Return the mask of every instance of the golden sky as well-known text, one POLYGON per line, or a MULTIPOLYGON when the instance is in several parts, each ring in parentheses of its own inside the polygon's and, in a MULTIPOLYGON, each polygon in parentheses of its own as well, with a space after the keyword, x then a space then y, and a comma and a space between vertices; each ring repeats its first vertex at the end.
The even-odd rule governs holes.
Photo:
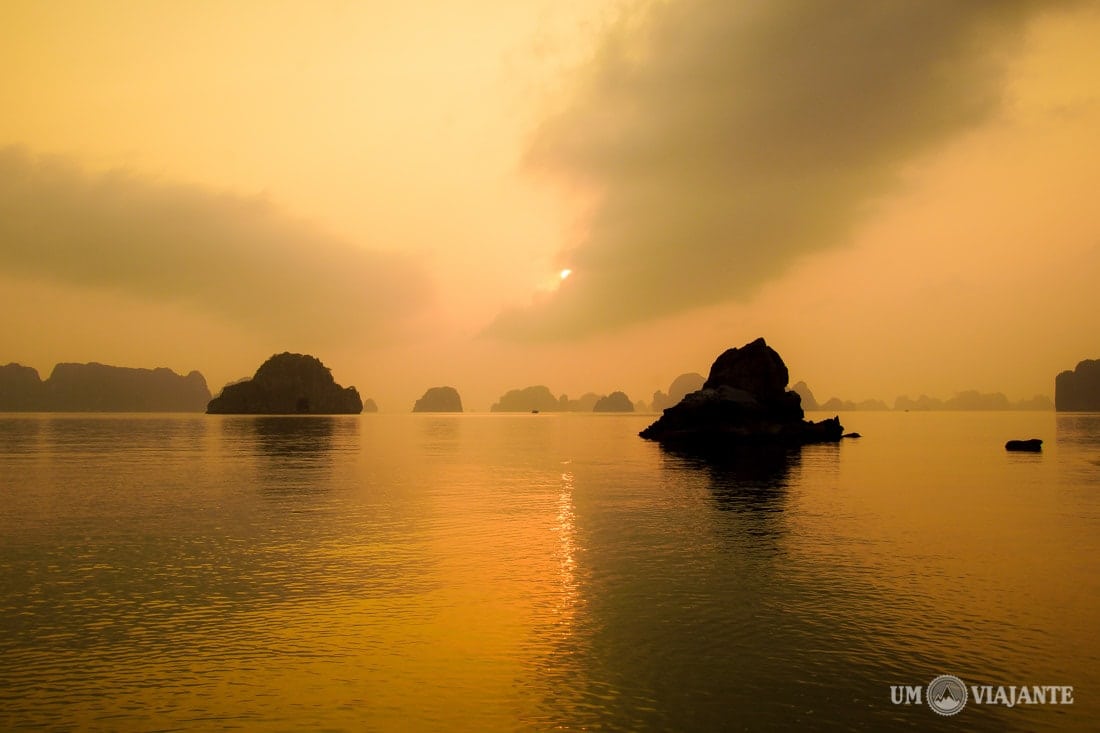
POLYGON ((482 410, 508 389, 544 383, 557 394, 621 390, 646 401, 681 372, 705 370, 720 351, 764 335, 821 400, 1001 390, 1014 399, 1052 393, 1055 373, 1099 356, 1100 270, 1100 45, 1100 5, 1092 2, 774 2, 465 0, 461 2, 23 2, 0 5, 0 161, 0 364, 15 360, 47 372, 59 360, 203 371, 212 389, 251 373, 272 352, 311 352, 387 411, 406 411, 429 386, 453 384, 469 408, 482 410))

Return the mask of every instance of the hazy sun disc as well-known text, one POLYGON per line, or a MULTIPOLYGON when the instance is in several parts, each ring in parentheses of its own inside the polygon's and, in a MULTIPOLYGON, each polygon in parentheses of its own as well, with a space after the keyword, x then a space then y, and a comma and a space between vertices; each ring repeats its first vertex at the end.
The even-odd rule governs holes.
POLYGON ((567 279, 572 273, 572 269, 566 268, 561 270, 560 275, 560 279, 563 280, 567 279))

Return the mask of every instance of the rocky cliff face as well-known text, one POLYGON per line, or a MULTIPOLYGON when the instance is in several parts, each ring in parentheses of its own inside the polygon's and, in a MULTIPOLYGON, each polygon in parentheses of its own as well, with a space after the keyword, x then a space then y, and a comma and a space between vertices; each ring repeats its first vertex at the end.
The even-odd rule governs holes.
POLYGON ((1073 371, 1063 371, 1055 377, 1055 409, 1059 411, 1100 411, 1100 360, 1084 360, 1079 363, 1073 371))
POLYGON ((780 356, 761 338, 742 347, 726 350, 714 363, 702 389, 688 395, 678 404, 666 410, 660 419, 641 432, 641 437, 682 449, 704 452, 720 451, 734 445, 749 443, 775 443, 791 445, 840 441, 844 430, 836 418, 813 423, 805 420, 799 395, 787 390, 788 371, 780 356))
POLYGON ((42 382, 34 369, 13 364, 0 368, 0 410, 50 411, 155 412, 201 412, 211 397, 203 376, 195 370, 184 377, 167 368, 145 369, 110 366, 94 362, 85 364, 65 363, 56 365, 48 379, 42 382))
POLYGON ((0 411, 38 411, 44 409, 45 389, 37 370, 14 363, 10 363, 0 368, 0 411))
POLYGON ((447 386, 429 388, 421 398, 414 403, 413 412, 463 412, 460 395, 455 388, 447 386))
POLYGON ((359 414, 364 405, 355 387, 344 388, 335 382, 330 371, 321 361, 310 355, 283 353, 271 357, 259 367, 252 379, 224 387, 222 393, 209 402, 206 411, 211 414, 359 414))

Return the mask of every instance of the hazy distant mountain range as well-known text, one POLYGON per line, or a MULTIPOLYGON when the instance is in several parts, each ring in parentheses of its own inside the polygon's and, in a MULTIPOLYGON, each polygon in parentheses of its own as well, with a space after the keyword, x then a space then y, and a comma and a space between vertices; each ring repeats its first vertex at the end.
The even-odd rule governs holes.
POLYGON ((570 399, 565 393, 556 398, 545 385, 534 385, 525 388, 509 390, 490 408, 491 412, 620 412, 646 411, 646 406, 643 401, 636 404, 622 391, 616 391, 608 395, 600 395, 593 393, 586 393, 577 399, 570 399))
POLYGON ((801 380, 791 388, 802 397, 802 407, 807 410, 840 411, 892 410, 908 411, 943 410, 972 411, 1003 410, 1054 410, 1054 404, 1047 396, 1037 395, 1030 399, 1012 402, 1002 392, 982 393, 976 390, 963 391, 945 400, 921 394, 917 399, 912 399, 905 395, 897 397, 892 408, 883 401, 876 399, 869 399, 858 402, 833 397, 823 403, 818 403, 809 387, 801 380))
POLYGON ((85 364, 62 363, 55 366, 48 379, 42 381, 36 369, 13 363, 0 367, 0 411, 91 412, 202 412, 211 398, 204 376, 196 370, 182 376, 167 368, 145 369, 110 366, 93 362, 85 364))
MULTIPOLYGON (((194 370, 184 377, 167 368, 148 369, 112 366, 92 362, 84 364, 62 363, 55 366, 48 379, 42 380, 35 369, 14 362, 0 367, 0 411, 57 412, 203 412, 212 398, 203 374, 194 370)), ((914 399, 906 395, 897 397, 892 407, 878 398, 855 401, 833 397, 820 404, 804 380, 789 388, 801 396, 803 409, 828 411, 897 410, 919 411, 1050 410, 1075 411, 1100 411, 1100 360, 1084 360, 1075 369, 1057 374, 1054 401, 1043 395, 1012 402, 1001 392, 985 393, 970 389, 944 399, 922 395, 914 399)), ((597 411, 632 412, 661 412, 703 386, 704 377, 697 373, 683 373, 674 380, 667 391, 655 391, 652 403, 634 402, 620 390, 606 396, 589 392, 574 400, 563 394, 557 397, 546 386, 538 385, 507 391, 490 409, 494 412, 588 412, 597 411)), ((450 387, 429 389, 413 411, 462 411, 457 391, 450 387)), ((362 412, 377 412, 377 405, 370 399, 363 401, 362 412)))

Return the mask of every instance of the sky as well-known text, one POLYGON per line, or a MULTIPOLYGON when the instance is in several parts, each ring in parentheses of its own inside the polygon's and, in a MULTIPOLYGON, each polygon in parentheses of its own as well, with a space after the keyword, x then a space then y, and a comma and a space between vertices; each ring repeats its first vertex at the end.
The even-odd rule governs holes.
POLYGON ((0 361, 31 365, 45 377, 58 361, 201 370, 214 392, 282 350, 313 354, 385 411, 405 412, 429 386, 454 385, 469 409, 484 410, 507 390, 540 383, 572 397, 621 389, 645 401, 683 372, 705 372, 720 351, 764 336, 820 400, 940 396, 972 388, 1020 399, 1052 393, 1055 373, 1100 354, 1096 315, 1100 310, 1100 135, 1100 2, 576 0, 213 2, 7 0, 0 12, 0 361))

